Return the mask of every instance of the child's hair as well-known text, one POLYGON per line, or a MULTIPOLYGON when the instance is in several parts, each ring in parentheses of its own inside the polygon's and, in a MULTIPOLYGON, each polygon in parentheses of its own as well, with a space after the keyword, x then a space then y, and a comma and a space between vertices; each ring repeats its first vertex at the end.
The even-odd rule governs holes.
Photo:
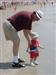
POLYGON ((37 38, 40 36, 35 32, 34 32, 32 36, 32 39, 37 38))

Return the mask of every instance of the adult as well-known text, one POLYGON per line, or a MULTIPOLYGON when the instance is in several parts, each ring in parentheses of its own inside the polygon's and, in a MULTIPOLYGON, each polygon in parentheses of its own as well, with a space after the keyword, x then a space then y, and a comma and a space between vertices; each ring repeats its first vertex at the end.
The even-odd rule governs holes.
POLYGON ((19 49, 20 39, 18 33, 16 32, 23 30, 23 33, 26 39, 27 39, 28 45, 30 42, 30 38, 34 33, 32 31, 32 22, 37 21, 41 20, 39 19, 42 18, 43 14, 43 12, 39 10, 35 11, 32 11, 34 12, 28 11, 21 11, 6 19, 6 20, 3 24, 3 29, 5 34, 6 40, 11 40, 13 43, 13 59, 12 66, 15 67, 24 67, 24 65, 20 63, 24 61, 20 59, 20 56, 18 59, 18 55, 19 49), (29 36, 30 36, 30 37, 29 38, 29 36))

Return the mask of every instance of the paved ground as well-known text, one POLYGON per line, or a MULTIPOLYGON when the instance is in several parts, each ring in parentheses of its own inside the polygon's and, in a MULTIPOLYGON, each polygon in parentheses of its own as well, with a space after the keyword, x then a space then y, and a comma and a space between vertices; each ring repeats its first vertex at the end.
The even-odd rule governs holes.
POLYGON ((5 39, 2 27, 2 23, 4 22, 5 18, 12 15, 15 11, 10 9, 10 8, 6 10, 0 10, 0 75, 23 75, 21 74, 26 75, 55 75, 55 65, 56 67, 55 62, 55 56, 56 42, 56 38, 55 40, 56 34, 55 36, 56 29, 56 25, 55 27, 56 21, 56 5, 52 6, 53 5, 48 5, 44 7, 41 8, 36 5, 30 5, 28 6, 21 6, 17 7, 17 9, 16 13, 19 9, 19 11, 21 10, 25 10, 23 9, 28 10, 35 10, 39 8, 44 12, 44 18, 40 21, 37 23, 38 22, 33 23, 33 30, 39 33, 41 41, 45 47, 45 48, 44 50, 40 50, 40 56, 38 60, 39 61, 39 65, 34 67, 29 66, 29 60, 28 56, 29 57, 27 53, 26 54, 26 49, 27 45, 26 45, 27 43, 24 37, 23 36, 22 31, 17 34, 19 34, 21 39, 20 50, 20 55, 22 59, 25 59, 26 63, 27 66, 25 68, 15 69, 12 68, 10 62, 11 62, 13 57, 12 52, 12 42, 8 41, 8 43, 5 39))

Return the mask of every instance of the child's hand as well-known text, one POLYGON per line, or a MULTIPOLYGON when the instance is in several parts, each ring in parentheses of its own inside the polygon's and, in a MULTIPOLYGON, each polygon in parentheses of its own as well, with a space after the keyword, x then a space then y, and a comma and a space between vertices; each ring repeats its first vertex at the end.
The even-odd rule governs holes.
POLYGON ((26 51, 27 53, 28 51, 28 47, 26 51))
POLYGON ((45 49, 44 46, 38 46, 40 47, 38 48, 45 49))
POLYGON ((30 52, 30 50, 31 49, 27 48, 26 52, 30 52))

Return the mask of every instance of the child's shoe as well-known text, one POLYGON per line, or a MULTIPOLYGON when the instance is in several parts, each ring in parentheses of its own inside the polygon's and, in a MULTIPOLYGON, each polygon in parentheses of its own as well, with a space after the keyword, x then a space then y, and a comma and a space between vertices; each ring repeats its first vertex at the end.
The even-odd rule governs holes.
POLYGON ((34 64, 37 65, 40 63, 36 61, 35 62, 34 60, 34 64))
POLYGON ((35 66, 35 65, 32 61, 30 64, 31 66, 35 66))

